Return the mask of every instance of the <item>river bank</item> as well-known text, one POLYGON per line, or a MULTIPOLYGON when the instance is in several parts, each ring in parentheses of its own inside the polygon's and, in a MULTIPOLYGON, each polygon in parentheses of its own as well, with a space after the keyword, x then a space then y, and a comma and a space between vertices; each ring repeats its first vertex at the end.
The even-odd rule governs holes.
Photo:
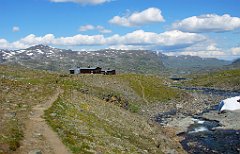
POLYGON ((154 120, 165 128, 170 129, 174 128, 178 137, 180 142, 185 150, 189 153, 227 153, 240 154, 240 112, 226 112, 219 114, 217 110, 220 100, 230 97, 240 95, 240 93, 233 91, 217 90, 210 88, 181 87, 181 89, 187 90, 189 94, 189 101, 185 100, 181 102, 174 102, 159 106, 155 106, 156 108, 164 112, 159 112, 153 116, 154 120))

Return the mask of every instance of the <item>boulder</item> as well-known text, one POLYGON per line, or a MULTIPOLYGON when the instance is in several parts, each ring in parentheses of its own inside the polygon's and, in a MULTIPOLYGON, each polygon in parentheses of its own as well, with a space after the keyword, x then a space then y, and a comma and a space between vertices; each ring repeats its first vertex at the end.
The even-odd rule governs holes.
POLYGON ((31 151, 27 154, 42 154, 42 151, 38 149, 36 149, 31 151))

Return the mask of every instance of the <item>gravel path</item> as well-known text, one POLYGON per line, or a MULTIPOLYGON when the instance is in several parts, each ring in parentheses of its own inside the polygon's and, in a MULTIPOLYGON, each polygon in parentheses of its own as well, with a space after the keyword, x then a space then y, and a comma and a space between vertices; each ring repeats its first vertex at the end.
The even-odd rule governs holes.
POLYGON ((51 107, 52 103, 57 100, 58 96, 62 93, 62 89, 57 89, 55 94, 46 102, 34 106, 28 120, 25 124, 26 127, 24 131, 24 137, 26 137, 22 140, 20 148, 14 153, 19 154, 37 154, 35 153, 44 154, 70 154, 70 152, 61 141, 57 135, 47 124, 43 117, 44 113, 44 110, 46 110, 50 107, 51 107))

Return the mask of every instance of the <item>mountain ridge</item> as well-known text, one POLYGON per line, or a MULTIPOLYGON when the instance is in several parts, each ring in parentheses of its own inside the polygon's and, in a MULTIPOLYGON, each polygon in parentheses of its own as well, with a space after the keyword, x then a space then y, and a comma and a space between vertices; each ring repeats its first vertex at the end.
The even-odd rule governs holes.
POLYGON ((45 45, 40 44, 25 49, 13 50, 6 50, 0 49, 0 63, 9 64, 19 64, 27 67, 55 71, 66 71, 70 68, 76 66, 99 66, 105 68, 113 68, 120 72, 131 72, 136 73, 155 74, 159 74, 171 69, 186 71, 191 70, 197 70, 207 68, 217 68, 229 64, 229 62, 212 58, 204 58, 193 56, 167 56, 160 52, 148 50, 126 50, 108 49, 104 49, 93 51, 75 51, 67 49, 61 49, 52 47, 45 45))
POLYGON ((239 58, 235 60, 234 60, 231 65, 234 67, 240 67, 240 58, 239 58))

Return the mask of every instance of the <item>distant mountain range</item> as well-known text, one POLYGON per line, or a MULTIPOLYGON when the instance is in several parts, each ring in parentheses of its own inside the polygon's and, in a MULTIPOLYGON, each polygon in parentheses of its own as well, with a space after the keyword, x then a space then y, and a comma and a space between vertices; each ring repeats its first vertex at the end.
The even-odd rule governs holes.
POLYGON ((164 65, 165 66, 169 69, 173 71, 171 72, 183 73, 200 72, 213 71, 217 69, 222 68, 231 64, 231 62, 229 61, 221 60, 214 58, 203 58, 196 56, 180 55, 182 56, 168 56, 164 55, 161 60, 163 61, 164 65))
POLYGON ((238 59, 237 59, 234 61, 233 62, 231 66, 234 67, 240 68, 240 58, 238 59))
POLYGON ((170 70, 179 70, 183 71, 200 70, 207 68, 217 68, 226 65, 230 64, 230 62, 216 59, 212 58, 202 58, 194 56, 167 56, 159 52, 144 50, 120 50, 108 49, 93 51, 75 51, 55 48, 44 45, 37 45, 26 49, 16 50, 0 50, 0 63, 5 64, 18 64, 27 67, 31 68, 48 70, 55 71, 62 71, 66 72, 70 68, 76 66, 84 67, 89 66, 98 66, 106 69, 111 68, 115 69, 119 72, 125 72, 158 74, 170 70))

